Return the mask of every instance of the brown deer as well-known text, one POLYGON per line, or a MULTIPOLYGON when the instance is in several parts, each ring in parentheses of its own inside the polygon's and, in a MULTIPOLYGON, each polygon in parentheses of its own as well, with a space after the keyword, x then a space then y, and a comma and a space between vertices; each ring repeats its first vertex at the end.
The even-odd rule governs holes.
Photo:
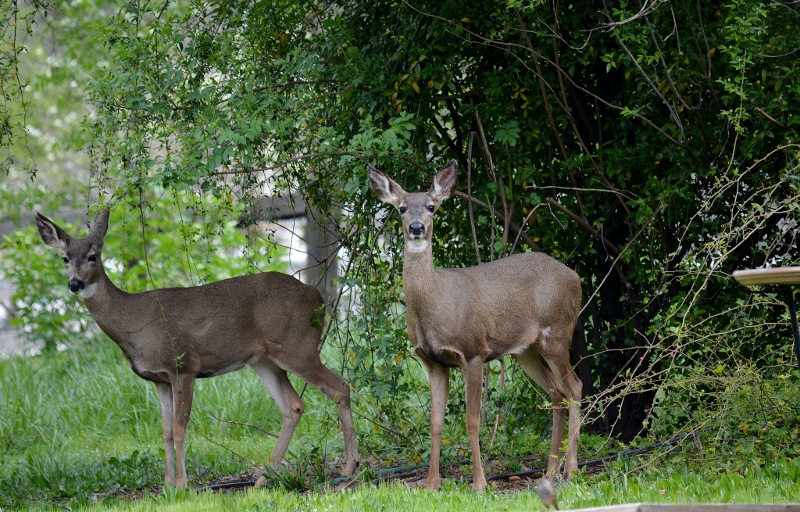
MULTIPOLYGON (((277 471, 305 407, 287 377, 288 370, 319 389, 337 404, 344 437, 346 460, 343 474, 349 476, 354 472, 358 457, 357 442, 350 407, 349 386, 343 378, 322 364, 318 352, 323 326, 324 306, 319 290, 288 275, 272 272, 243 276, 191 288, 167 288, 131 294, 119 290, 106 275, 101 257, 109 216, 109 211, 101 211, 88 237, 76 239, 41 214, 36 214, 37 227, 44 243, 61 250, 67 269, 70 291, 80 295, 96 323, 120 348, 137 376, 155 383, 160 402, 166 459, 165 480, 167 485, 185 488, 187 484, 184 443, 192 405, 195 380, 236 371, 248 365, 253 368, 281 411, 283 418, 281 430, 271 456, 270 466, 277 471)), ((256 485, 265 482, 262 475, 256 485)))
POLYGON ((569 348, 581 305, 581 286, 579 276, 565 265, 543 253, 518 254, 473 267, 434 269, 432 250, 433 217, 441 203, 455 191, 457 182, 457 163, 452 161, 438 171, 428 192, 410 194, 385 174, 370 166, 368 170, 371 185, 380 200, 396 207, 402 218, 404 241, 403 287, 405 296, 408 337, 416 354, 428 371, 431 390, 431 457, 427 488, 433 490, 440 488, 439 458, 441 438, 449 389, 449 368, 456 367, 463 369, 466 390, 466 424, 471 444, 475 488, 482 491, 487 485, 481 462, 478 436, 483 367, 485 362, 511 354, 529 376, 547 392, 554 406, 552 438, 547 473, 557 473, 567 407, 569 411, 568 443, 563 474, 566 479, 577 469, 577 447, 580 424, 580 403, 582 386, 570 363, 569 348))

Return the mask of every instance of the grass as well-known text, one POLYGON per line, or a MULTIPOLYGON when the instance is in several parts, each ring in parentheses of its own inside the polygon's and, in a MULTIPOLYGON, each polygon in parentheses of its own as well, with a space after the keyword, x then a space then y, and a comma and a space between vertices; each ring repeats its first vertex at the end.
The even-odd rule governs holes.
MULTIPOLYGON (((27 358, 14 357, 0 361, 0 508, 31 501, 69 498, 109 490, 127 490, 160 485, 163 478, 163 447, 159 407, 155 387, 134 374, 116 346, 108 340, 79 349, 27 358)), ((187 471, 192 481, 201 482, 217 476, 235 473, 260 471, 272 450, 274 439, 253 428, 216 419, 212 417, 257 425, 264 430, 277 433, 281 425, 281 415, 254 373, 247 369, 222 376, 198 381, 187 443, 187 471)), ((335 470, 338 462, 334 457, 343 453, 343 439, 339 433, 336 406, 315 389, 310 387, 305 391, 306 412, 294 436, 287 459, 305 461, 335 470)))
MULTIPOLYGON (((240 510, 256 511, 267 510, 321 511, 326 510, 372 511, 389 510, 393 512, 422 510, 463 511, 541 510, 542 506, 534 489, 510 493, 491 489, 481 495, 462 484, 445 481, 441 492, 433 493, 421 490, 409 490, 405 483, 395 482, 380 485, 366 484, 343 491, 327 490, 301 494, 280 489, 261 489, 229 494, 202 492, 163 493, 129 502, 110 497, 98 503, 84 502, 72 508, 89 512, 102 510, 135 511, 159 510, 165 511, 240 510)), ((767 467, 744 468, 743 474, 728 472, 711 476, 698 472, 678 468, 650 470, 624 476, 612 470, 593 476, 580 475, 558 491, 560 508, 567 509, 639 502, 658 503, 780 503, 800 501, 800 466, 783 463, 767 467)), ((59 505, 31 504, 30 510, 59 510, 59 505)))
MULTIPOLYGON (((0 360, 0 509, 71 510, 379 510, 538 510, 542 508, 534 489, 510 493, 495 486, 481 496, 460 482, 446 481, 440 494, 409 489, 401 482, 376 485, 369 482, 370 471, 343 493, 310 481, 324 482, 340 470, 343 448, 334 405, 313 388, 305 392, 306 413, 295 434, 287 458, 292 471, 284 479, 284 487, 226 494, 169 491, 130 502, 120 500, 120 492, 160 487, 163 477, 163 455, 159 408, 154 386, 136 377, 116 347, 109 340, 89 343, 80 349, 32 357, 0 360), (312 492, 291 492, 287 488, 304 489, 311 484, 312 492)), ((653 503, 779 503, 800 501, 800 461, 743 462, 734 467, 700 461, 695 457, 680 455, 656 465, 632 458, 611 462, 597 475, 580 474, 558 492, 562 509, 643 501, 653 503)), ((246 370, 198 382, 187 451, 189 479, 196 485, 215 477, 246 472, 259 472, 271 450, 275 440, 247 426, 215 420, 212 415, 278 432, 281 420, 280 414, 252 371, 246 370)), ((356 416, 357 429, 362 446, 377 445, 375 426, 356 416)), ((547 449, 547 435, 525 432, 531 444, 522 448, 538 453, 547 449)), ((361 455, 379 465, 393 464, 383 456, 363 450, 361 455)), ((486 466, 495 472, 513 467, 494 461, 486 466)), ((592 449, 594 438, 581 436, 583 449, 592 449)), ((451 459, 465 455, 451 446, 451 459)))

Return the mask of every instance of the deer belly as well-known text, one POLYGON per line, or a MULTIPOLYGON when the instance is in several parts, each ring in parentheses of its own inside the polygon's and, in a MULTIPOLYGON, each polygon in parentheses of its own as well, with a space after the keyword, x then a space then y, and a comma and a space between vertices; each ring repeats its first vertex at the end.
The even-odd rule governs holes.
POLYGON ((164 372, 156 372, 145 369, 138 366, 131 360, 129 358, 129 362, 132 370, 136 375, 145 380, 156 383, 161 383, 170 384, 169 375, 164 372))
POLYGON ((243 361, 241 362, 237 362, 226 366, 218 367, 204 367, 197 373, 197 378, 207 378, 216 376, 221 375, 242 369, 247 363, 247 361, 243 361))
POLYGON ((464 361, 464 357, 461 353, 444 346, 440 347, 429 344, 423 341, 415 348, 415 352, 436 363, 442 366, 450 368, 457 367, 461 367, 464 361))

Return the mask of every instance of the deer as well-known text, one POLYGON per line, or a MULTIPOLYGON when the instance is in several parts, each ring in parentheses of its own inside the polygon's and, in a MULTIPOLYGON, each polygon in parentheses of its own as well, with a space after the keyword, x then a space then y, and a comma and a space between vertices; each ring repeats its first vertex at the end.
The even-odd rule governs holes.
MULTIPOLYGON (((316 387, 336 403, 344 437, 346 460, 343 475, 352 476, 358 462, 358 447, 350 406, 350 391, 348 382, 321 362, 319 353, 325 308, 318 289, 284 273, 270 272, 241 276, 189 288, 165 288, 136 293, 126 293, 115 286, 107 275, 102 262, 102 254, 110 211, 102 210, 89 234, 83 238, 74 238, 38 211, 35 218, 39 234, 46 245, 60 249, 67 269, 69 290, 79 296, 101 330, 118 345, 133 370, 138 376, 155 384, 160 403, 165 454, 165 485, 187 488, 184 445, 191 411, 196 379, 213 377, 241 369, 247 364, 255 371, 282 414, 282 425, 270 458, 270 468, 279 469, 294 431, 305 409, 304 403, 288 379, 287 370, 316 387)), ((263 475, 256 481, 256 487, 266 482, 263 475)))
POLYGON ((458 164, 453 160, 437 171, 428 192, 408 193, 387 175, 369 164, 367 169, 371 187, 380 200, 395 207, 400 214, 404 241, 403 290, 405 296, 407 333, 415 355, 428 371, 431 397, 431 454, 426 489, 440 489, 440 447, 449 388, 449 368, 460 368, 464 375, 466 402, 466 428, 470 440, 473 468, 473 487, 482 493, 487 485, 481 461, 479 438, 479 419, 484 363, 511 355, 528 376, 546 391, 554 407, 551 445, 547 473, 556 474, 560 467, 560 454, 567 408, 569 412, 568 444, 564 460, 563 478, 569 478, 577 469, 577 447, 580 425, 580 403, 582 386, 570 362, 569 350, 581 305, 581 282, 577 273, 552 257, 540 252, 520 253, 471 267, 435 269, 432 252, 434 216, 442 203, 456 191, 458 164))

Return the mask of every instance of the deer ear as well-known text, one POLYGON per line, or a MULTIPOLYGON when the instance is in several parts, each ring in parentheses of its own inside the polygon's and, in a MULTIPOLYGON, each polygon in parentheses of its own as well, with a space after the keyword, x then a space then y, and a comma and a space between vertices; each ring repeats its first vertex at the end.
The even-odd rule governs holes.
POLYGON ((110 211, 106 210, 102 210, 99 214, 89 236, 92 238, 93 242, 101 248, 104 242, 104 238, 107 231, 110 211))
POLYGON ((440 169, 434 177, 429 193, 437 202, 441 202, 448 198, 455 192, 457 184, 457 161, 451 160, 448 164, 440 169))
POLYGON ((46 245, 64 250, 66 250, 68 244, 71 240, 71 238, 65 231, 39 212, 37 212, 35 216, 36 225, 42 239, 46 245))
POLYGON ((400 198, 405 192, 400 186, 385 174, 372 166, 368 165, 368 173, 372 189, 381 201, 395 206, 396 208, 400 203, 400 198))

